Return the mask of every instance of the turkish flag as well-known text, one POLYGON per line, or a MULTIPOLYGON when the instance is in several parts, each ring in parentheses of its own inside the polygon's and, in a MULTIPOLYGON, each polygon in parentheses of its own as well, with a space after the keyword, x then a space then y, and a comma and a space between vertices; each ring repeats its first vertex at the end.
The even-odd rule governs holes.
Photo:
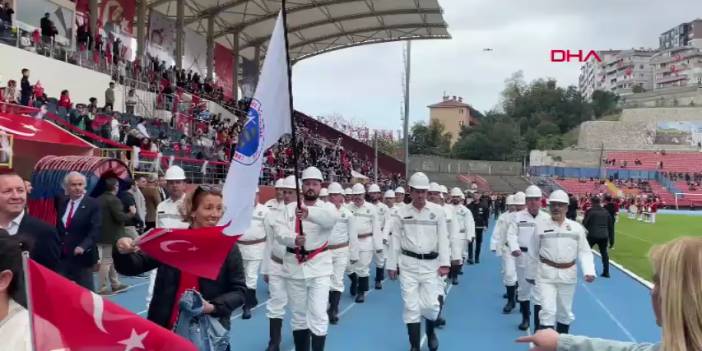
POLYGON ((68 280, 30 259, 27 259, 27 277, 29 292, 28 300, 32 315, 32 327, 35 350, 40 351, 55 350, 88 351, 99 350, 103 351, 172 350, 198 350, 195 346, 185 339, 160 326, 137 315, 68 280))
POLYGON ((237 242, 241 235, 231 236, 223 234, 224 226, 193 229, 175 229, 157 228, 153 229, 138 239, 137 244, 142 251, 158 261, 195 275, 213 280, 217 279, 222 266, 233 245, 237 242))

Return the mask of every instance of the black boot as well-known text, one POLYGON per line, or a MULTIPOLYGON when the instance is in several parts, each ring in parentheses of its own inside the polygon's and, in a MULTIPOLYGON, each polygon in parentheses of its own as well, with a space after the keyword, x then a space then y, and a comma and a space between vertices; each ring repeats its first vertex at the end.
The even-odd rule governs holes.
POLYGON ((408 333, 410 345, 411 347, 410 351, 420 351, 421 334, 420 331, 421 326, 420 323, 408 323, 407 326, 408 333))
POLYGON ((294 330, 293 332, 295 351, 310 351, 310 329, 304 329, 302 330, 294 330))
MULTIPOLYGON (((534 326, 533 326, 535 331, 544 328, 541 328, 540 322, 539 313, 541 310, 541 305, 536 305, 535 303, 534 308, 534 326)), ((549 327, 552 328, 554 327, 549 327)))
POLYGON ((508 300, 506 304, 503 308, 503 313, 505 314, 509 314, 515 308, 516 292, 516 287, 514 286, 506 286, 508 298, 506 299, 508 300))
POLYGON ((324 350, 326 335, 320 336, 316 335, 313 333, 311 333, 311 339, 312 351, 322 351, 324 350))
POLYGON ((384 268, 377 268, 376 266, 375 283, 375 289, 377 290, 381 290, 382 288, 382 282, 384 279, 384 268))
POLYGON ((275 318, 271 318, 269 321, 269 332, 270 338, 268 346, 266 351, 278 351, 280 350, 279 346, 281 341, 282 319, 275 318))
POLYGON ((559 334, 568 334, 569 332, 569 325, 567 324, 557 323, 556 330, 559 334))
POLYGON ((446 320, 442 317, 441 317, 444 306, 444 297, 443 295, 439 295, 438 299, 440 304, 439 316, 437 318, 434 322, 434 326, 438 328, 441 328, 446 325, 446 320))
POLYGON ((435 322, 427 319, 425 319, 425 328, 427 339, 427 345, 430 351, 434 351, 438 350, 439 344, 438 338, 436 337, 435 330, 435 322))
POLYGON ((462 264, 458 266, 458 275, 463 275, 463 264, 462 264))
POLYGON ((358 290, 355 301, 357 303, 364 303, 365 301, 365 294, 369 289, 369 277, 358 277, 358 290))
POLYGON ((351 296, 355 296, 357 294, 358 282, 358 278, 356 274, 354 273, 352 273, 347 276, 351 279, 350 292, 351 296))
MULTIPOLYGON (((530 301, 521 301, 519 302, 520 306, 520 310, 522 317, 522 321, 519 325, 518 328, 523 331, 528 330, 530 326, 530 301)), ((535 309, 535 313, 539 313, 537 312, 536 311, 536 307, 535 309)))
POLYGON ((453 264, 450 268, 449 276, 452 285, 456 285, 460 284, 458 282, 459 266, 453 266, 453 264))
POLYGON ((256 290, 254 289, 249 289, 246 291, 245 298, 245 302, 243 308, 242 319, 246 320, 251 318, 252 317, 251 313, 251 309, 257 305, 256 296, 256 290))
POLYGON ((339 319, 338 314, 338 309, 339 303, 341 296, 341 292, 337 291, 330 291, 329 296, 329 303, 330 305, 328 310, 328 314, 330 323, 336 325, 339 319))

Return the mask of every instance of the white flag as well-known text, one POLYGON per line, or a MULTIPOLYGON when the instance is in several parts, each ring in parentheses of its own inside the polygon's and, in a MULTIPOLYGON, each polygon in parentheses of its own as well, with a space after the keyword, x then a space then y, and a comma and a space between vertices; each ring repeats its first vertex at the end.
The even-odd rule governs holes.
POLYGON ((242 234, 249 226, 254 209, 254 202, 256 190, 261 172, 264 151, 277 142, 281 136, 291 131, 286 53, 282 20, 282 13, 279 13, 269 44, 256 90, 238 142, 236 151, 230 166, 223 189, 225 212, 220 222, 220 226, 232 222, 225 230, 225 234, 232 235, 242 234))

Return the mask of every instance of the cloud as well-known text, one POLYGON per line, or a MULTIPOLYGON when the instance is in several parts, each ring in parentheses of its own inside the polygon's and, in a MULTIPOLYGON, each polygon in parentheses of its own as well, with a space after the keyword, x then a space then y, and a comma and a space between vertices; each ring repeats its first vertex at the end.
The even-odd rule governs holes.
MULTIPOLYGON (((698 0, 671 0, 665 3, 652 1, 621 0, 566 1, 560 0, 440 0, 453 39, 417 41, 412 43, 411 122, 428 120, 427 105, 440 101, 442 94, 461 96, 481 112, 491 109, 498 103, 505 79, 518 70, 523 70, 527 81, 548 76, 557 79, 560 85, 577 85, 580 64, 574 63, 551 63, 548 57, 551 49, 587 50, 626 49, 636 47, 657 48, 659 34, 679 24, 695 19, 689 14, 702 13, 702 2, 698 0), (484 52, 482 48, 493 48, 493 52, 484 52)), ((403 43, 388 43, 346 49, 314 57, 296 64, 294 74, 296 108, 313 115, 338 113, 348 118, 363 120, 371 127, 394 129, 401 129, 403 50, 403 43)))

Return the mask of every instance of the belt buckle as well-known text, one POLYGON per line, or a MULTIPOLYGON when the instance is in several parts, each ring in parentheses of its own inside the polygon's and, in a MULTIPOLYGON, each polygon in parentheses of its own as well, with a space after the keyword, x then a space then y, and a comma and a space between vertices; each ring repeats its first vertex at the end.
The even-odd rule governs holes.
POLYGON ((423 260, 426 259, 426 257, 425 259, 426 254, 422 254, 424 253, 418 255, 421 257, 419 258, 423 260))

